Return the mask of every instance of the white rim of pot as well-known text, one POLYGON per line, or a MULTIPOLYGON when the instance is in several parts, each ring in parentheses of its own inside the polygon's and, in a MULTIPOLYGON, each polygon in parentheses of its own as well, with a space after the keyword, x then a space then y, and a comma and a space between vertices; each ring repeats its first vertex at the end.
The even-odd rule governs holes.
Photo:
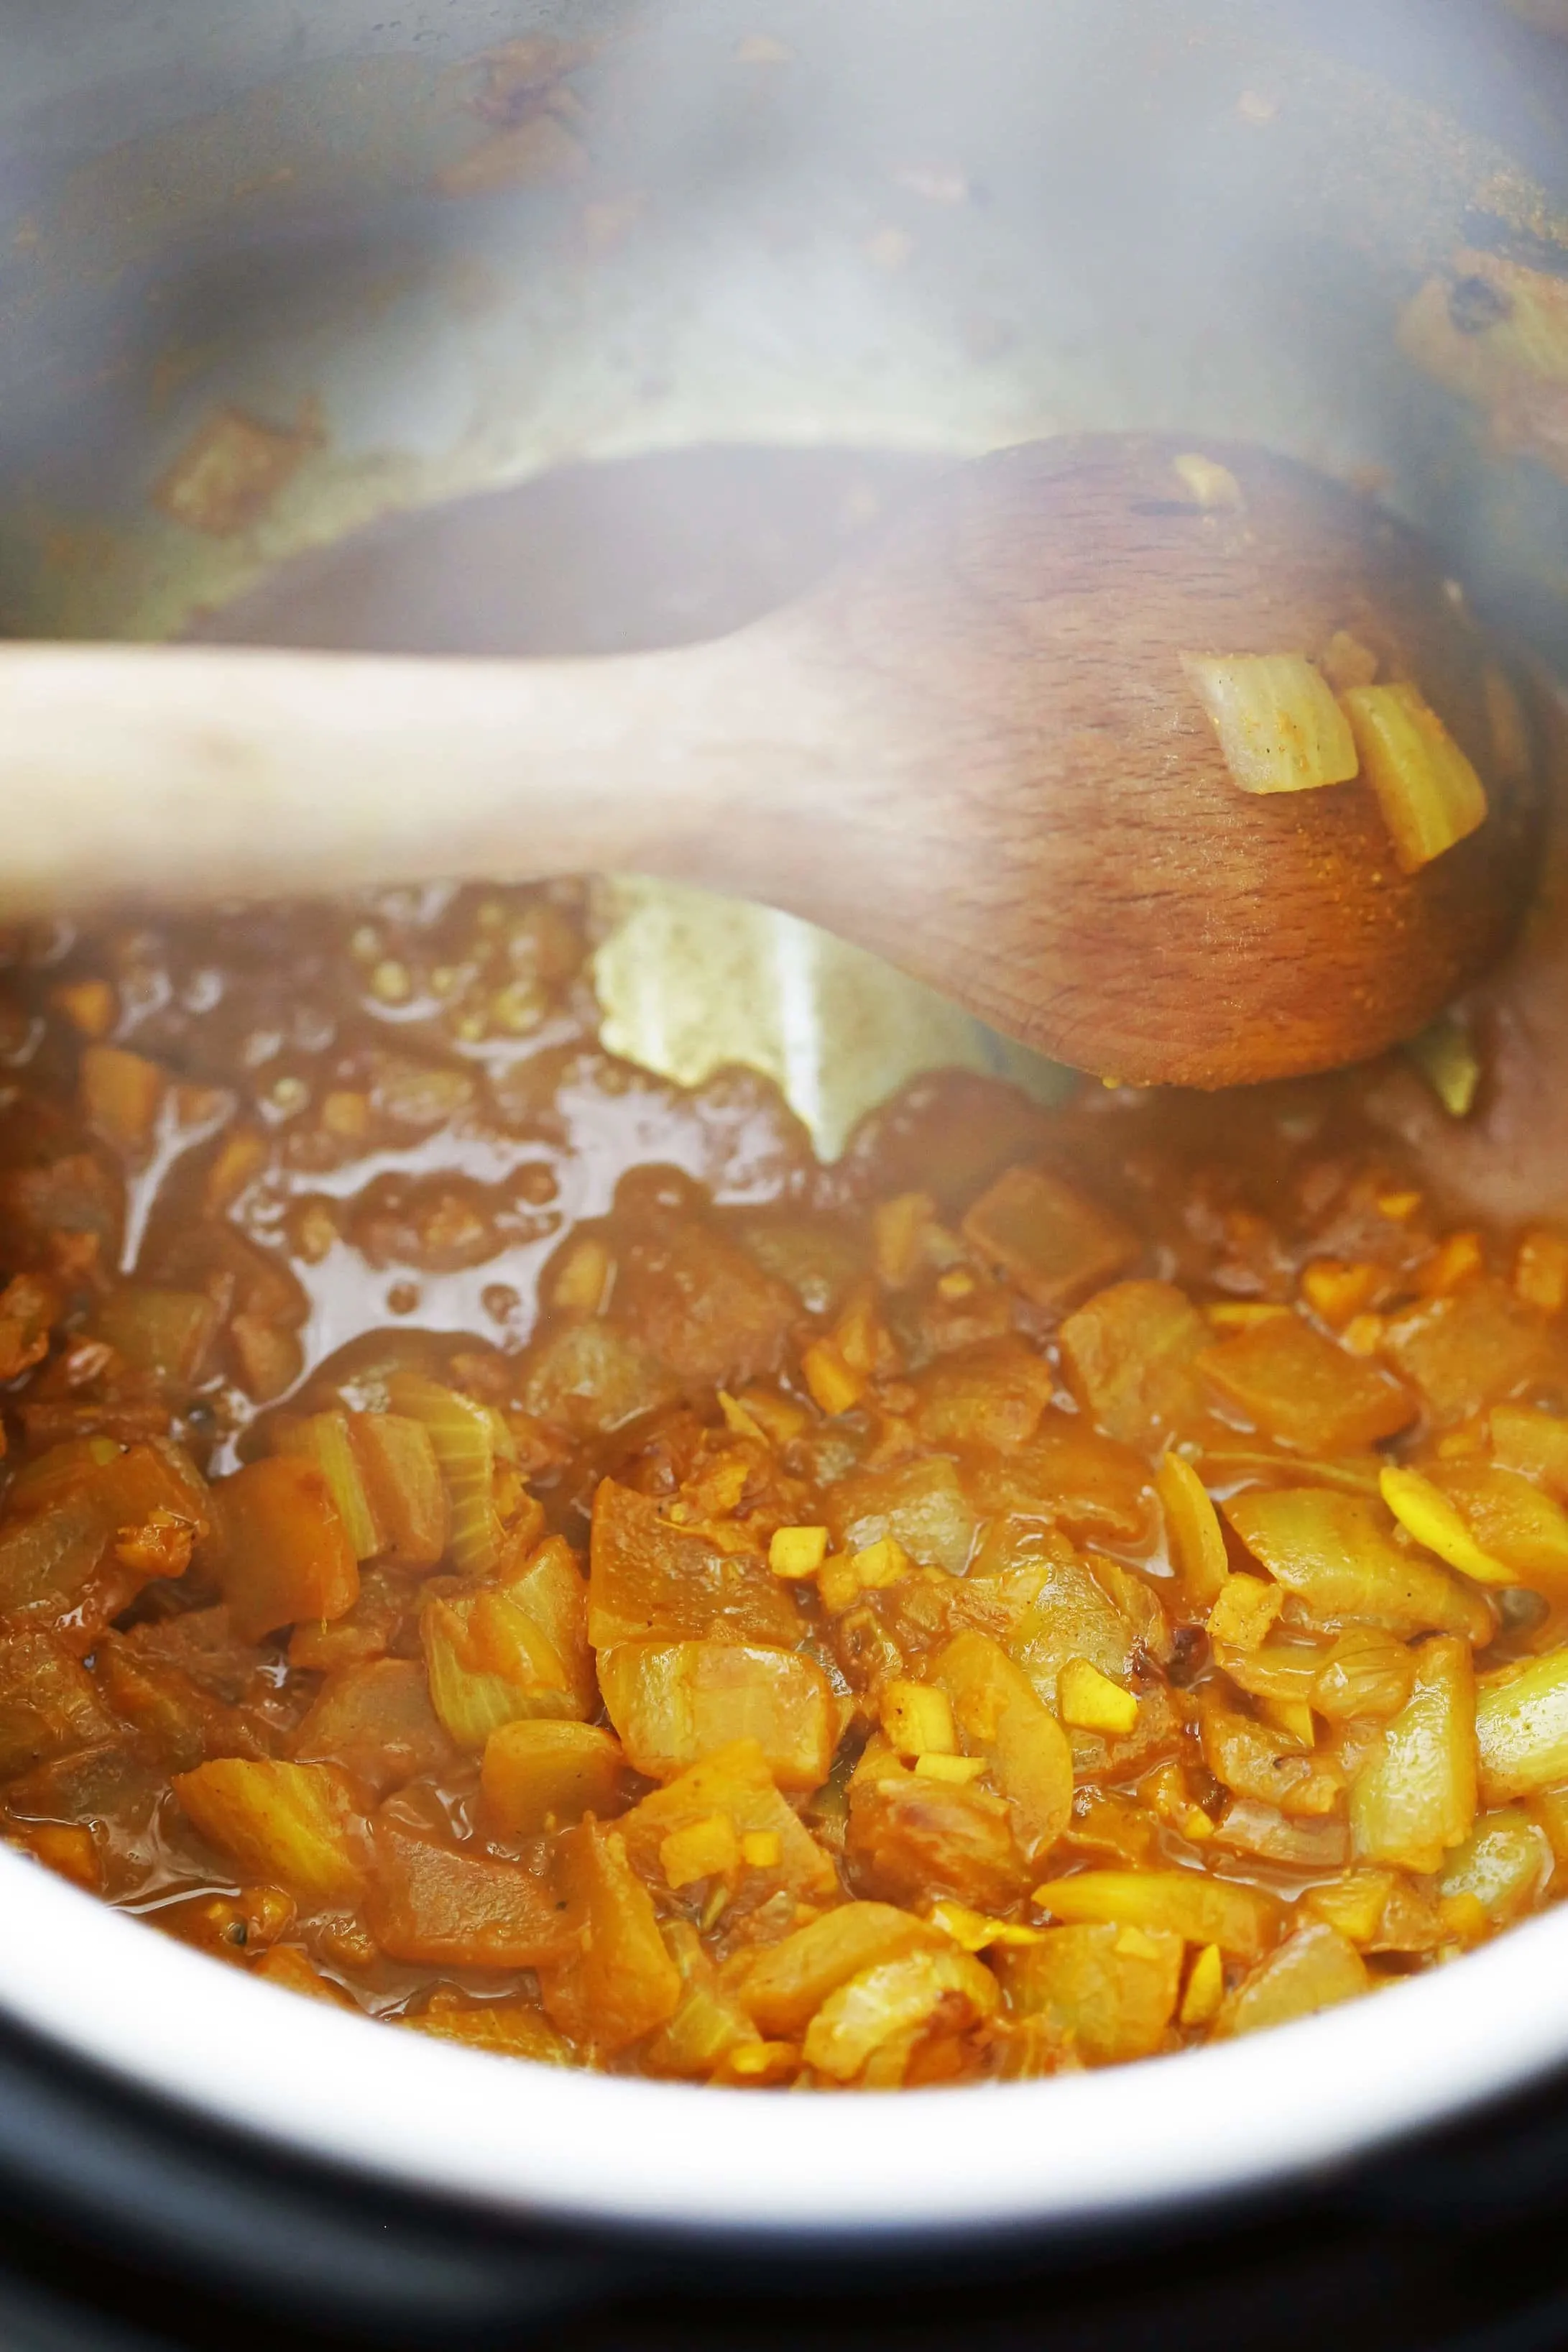
POLYGON ((0 1850, 0 2011, 139 2089, 280 2148, 388 2181, 523 2217, 681 2232, 941 2233, 1108 2219, 1264 2187, 1342 2160, 1518 2087, 1568 2055, 1568 1909, 1529 1922, 1465 1959, 1302 2022, 1188 2053, 1030 2083, 853 2095, 853 2124, 830 2095, 717 2090, 531 2065, 382 2028, 267 1985, 153 1932, 11 1853, 0 1850))

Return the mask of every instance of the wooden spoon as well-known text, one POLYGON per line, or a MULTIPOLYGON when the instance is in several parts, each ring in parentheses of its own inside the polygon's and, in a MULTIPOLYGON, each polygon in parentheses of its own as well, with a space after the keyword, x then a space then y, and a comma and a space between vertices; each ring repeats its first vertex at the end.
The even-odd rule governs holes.
POLYGON ((0 650, 0 912, 15 917, 124 897, 175 901, 323 891, 448 876, 522 877, 607 867, 674 876, 792 909, 878 952, 1044 1053, 1114 1077, 1212 1087, 1323 1068, 1366 1057, 1418 1028, 1500 952, 1527 892, 1536 808, 1533 778, 1500 776, 1487 700, 1491 651, 1416 535, 1345 488, 1261 452, 1205 446, 1240 489, 1217 504, 1182 441, 1100 436, 1018 446, 958 468, 812 594, 726 639, 669 652, 583 661, 424 659, 189 646, 16 646, 0 650), (1479 831, 1414 876, 1402 875, 1366 783, 1255 798, 1233 782, 1181 654, 1320 653, 1338 630, 1372 650, 1389 677, 1414 678, 1488 782, 1490 814, 1479 831))

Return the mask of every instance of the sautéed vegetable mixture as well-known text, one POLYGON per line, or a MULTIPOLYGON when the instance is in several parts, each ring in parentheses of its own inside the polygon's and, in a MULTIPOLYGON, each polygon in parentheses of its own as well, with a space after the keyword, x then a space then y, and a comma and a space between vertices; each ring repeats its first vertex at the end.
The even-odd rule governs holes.
POLYGON ((686 1095, 604 1053, 587 974, 587 898, 560 885, 11 937, 0 982, 0 1827, 39 1863, 265 1981, 430 2035, 532 2059, 732 2085, 888 2086, 1028 2076, 1138 2058, 1291 2019, 1450 1958, 1553 1899, 1568 1854, 1568 1246, 1555 1233, 1452 1230, 1378 1122, 1378 1071, 1214 1099, 1083 1085, 1055 1111, 962 1074, 916 1082, 825 1169, 779 1098, 742 1073, 686 1095))

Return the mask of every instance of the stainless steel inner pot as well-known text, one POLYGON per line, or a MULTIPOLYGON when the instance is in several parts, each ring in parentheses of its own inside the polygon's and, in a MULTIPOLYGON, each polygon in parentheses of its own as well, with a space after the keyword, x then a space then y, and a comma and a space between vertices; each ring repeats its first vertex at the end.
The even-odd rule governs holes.
MULTIPOLYGON (((0 25, 0 632, 150 635, 173 631, 363 523, 454 495, 705 446, 899 453, 912 468, 1060 428, 1145 426, 1255 439, 1368 482, 1433 532, 1477 595, 1568 671, 1568 487, 1406 357, 1397 321, 1423 284, 1452 282, 1478 249, 1568 271, 1568 52, 1481 0, 12 0, 0 25), (252 467, 215 524, 173 491, 194 441, 226 414, 252 467), (545 131, 520 131, 529 65, 524 39, 572 44, 573 68, 545 131)), ((1568 1910, 1527 1926, 1458 1967, 1260 2040, 1092 2077, 860 2103, 846 2131, 819 2104, 526 2070, 326 2013, 207 1964, 0 1851, 0 2021, 179 2108, 352 2173, 497 2212, 668 2231, 903 2238, 1103 2221, 1290 2179, 1506 2091, 1568 2057, 1568 1910)), ((1051 1084, 938 1003, 787 919, 623 881, 601 977, 615 1043, 685 1077, 738 1056, 776 1074, 831 1153, 854 1114, 915 1068, 959 1057, 1051 1084)), ((817 536, 822 557, 864 508, 850 477, 817 536)), ((674 582, 668 634, 701 625, 674 582)))

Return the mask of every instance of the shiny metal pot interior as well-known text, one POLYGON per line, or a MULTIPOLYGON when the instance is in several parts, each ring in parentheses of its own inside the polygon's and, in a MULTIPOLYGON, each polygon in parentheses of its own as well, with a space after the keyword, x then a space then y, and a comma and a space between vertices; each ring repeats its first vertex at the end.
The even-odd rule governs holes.
MULTIPOLYGON (((1396 333, 1402 308, 1467 248, 1521 250, 1564 265, 1568 57, 1488 5, 999 0, 685 5, 413 0, 393 18, 367 0, 324 0, 307 13, 241 0, 76 0, 23 8, 0 38, 0 631, 161 635, 375 517, 587 460, 602 467, 710 444, 899 453, 914 473, 947 456, 1065 427, 1143 425, 1255 439, 1370 481, 1431 530, 1479 594, 1568 669, 1568 489, 1544 466, 1493 446, 1478 415, 1413 367, 1396 333), (194 530, 168 508, 168 469, 220 408, 259 421, 277 455, 273 491, 232 530, 194 530), (594 46, 545 145, 486 161, 483 51, 534 33, 594 46)), ((0 2015, 132 2084, 282 2147, 495 2210, 684 2231, 944 2233, 1102 2220, 1281 2180, 1486 2099, 1568 2058, 1568 1912, 1547 1916, 1453 1969, 1269 2038, 1095 2077, 863 2105, 852 2134, 827 2131, 819 2105, 529 2071, 324 2014, 214 1968, 0 1853, 0 2015), (956 2096, 986 2111, 950 2164, 956 2096)), ((735 908, 697 922, 682 895, 628 883, 600 972, 619 1046, 688 1077, 713 1059, 749 1058, 779 1076, 829 1151, 856 1112, 918 1066, 964 1057, 1051 1085, 947 1010, 786 919, 735 908)), ((824 492, 819 557, 847 520, 824 492)))

